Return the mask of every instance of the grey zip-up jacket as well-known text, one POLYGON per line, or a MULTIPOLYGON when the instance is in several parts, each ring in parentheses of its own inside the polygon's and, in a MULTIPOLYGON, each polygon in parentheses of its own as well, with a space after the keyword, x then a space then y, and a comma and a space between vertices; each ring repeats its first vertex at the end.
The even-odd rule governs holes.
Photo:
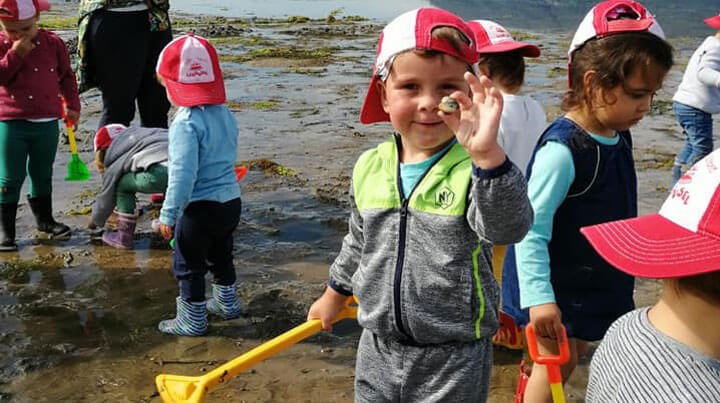
POLYGON ((411 344, 434 344, 452 342, 468 342, 493 335, 498 327, 497 313, 499 300, 498 286, 492 271, 492 243, 507 244, 519 242, 532 225, 533 213, 527 194, 526 182, 520 170, 508 160, 499 167, 487 171, 474 168, 466 151, 458 144, 453 145, 426 173, 406 200, 402 197, 399 171, 397 137, 365 152, 355 165, 350 192, 351 214, 348 233, 344 239, 341 251, 330 269, 329 286, 346 295, 354 294, 359 300, 358 321, 360 325, 381 337, 387 337, 411 344))

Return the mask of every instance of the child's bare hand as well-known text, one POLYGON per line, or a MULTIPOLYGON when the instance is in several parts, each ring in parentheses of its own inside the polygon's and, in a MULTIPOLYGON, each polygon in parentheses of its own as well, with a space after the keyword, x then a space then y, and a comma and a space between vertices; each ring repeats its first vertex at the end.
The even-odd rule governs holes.
POLYGON ((68 109, 66 112, 66 120, 70 122, 73 126, 73 130, 77 130, 80 113, 77 111, 73 111, 75 110, 68 109))
POLYGON ((13 42, 12 49, 14 52, 23 57, 30 53, 36 46, 32 41, 29 36, 23 36, 13 42))
POLYGON ((468 83, 472 92, 472 99, 458 90, 450 96, 457 101, 460 107, 459 113, 451 113, 437 112, 450 129, 454 132, 459 143, 467 150, 475 164, 484 169, 490 169, 501 165, 505 160, 505 153, 497 142, 498 131, 503 104, 502 94, 485 75, 478 77, 466 71, 464 78, 468 83))
POLYGON ((168 240, 172 239, 174 231, 174 228, 166 224, 160 222, 158 225, 157 230, 163 237, 164 239, 168 240))
POLYGON ((555 303, 549 303, 530 307, 529 312, 530 318, 530 322, 533 326, 537 335, 555 340, 559 340, 562 336, 563 332, 562 331, 561 312, 555 303))
POLYGON ((342 308, 347 298, 347 296, 341 294, 329 287, 327 287, 325 292, 319 299, 314 302, 310 308, 307 316, 307 320, 317 319, 321 320, 323 330, 330 332, 332 331, 332 321, 338 314, 342 308))

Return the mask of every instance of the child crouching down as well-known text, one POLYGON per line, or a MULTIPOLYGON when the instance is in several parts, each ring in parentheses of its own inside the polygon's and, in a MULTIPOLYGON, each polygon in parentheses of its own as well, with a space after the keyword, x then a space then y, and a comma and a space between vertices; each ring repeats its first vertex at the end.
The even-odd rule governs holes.
POLYGON ((168 159, 168 130, 159 128, 126 127, 121 124, 109 124, 99 129, 96 134, 94 143, 96 157, 95 162, 99 171, 103 177, 103 186, 93 209, 91 227, 103 227, 115 207, 118 214, 117 227, 115 231, 106 230, 102 237, 103 242, 116 248, 131 249, 137 220, 135 196, 137 192, 148 194, 165 192, 168 181, 167 163, 168 159))
POLYGON ((233 114, 224 104, 226 98, 222 74, 215 49, 203 38, 191 35, 183 35, 174 40, 164 48, 159 57, 157 68, 158 78, 165 87, 170 102, 179 108, 169 129, 169 167, 166 197, 161 211, 159 230, 167 240, 174 236, 173 271, 179 283, 180 295, 177 299, 177 315, 175 319, 159 322, 159 330, 165 333, 193 336, 205 334, 207 327, 206 311, 227 320, 241 315, 240 303, 235 293, 236 276, 233 264, 233 232, 239 222, 241 210, 240 190, 234 170, 237 150, 237 125, 233 114), (206 303, 204 277, 209 269, 214 275, 212 298, 206 303))
POLYGON ((38 230, 48 234, 54 239, 69 239, 71 232, 68 226, 55 221, 52 215, 52 177, 59 136, 58 120, 62 114, 61 95, 68 101, 67 119, 75 124, 79 118, 80 104, 74 73, 71 68, 67 49, 63 41, 52 32, 38 28, 37 23, 40 11, 48 10, 50 6, 46 0, 0 0, 0 23, 2 27, 0 34, 0 252, 16 250, 15 235, 16 214, 22 186, 26 176, 30 177, 28 202, 36 221, 38 230))
POLYGON ((592 359, 586 399, 588 403, 611 402, 662 403, 687 402, 697 403, 720 402, 720 169, 720 149, 698 162, 681 176, 658 213, 637 218, 584 227, 581 231, 600 255, 619 270, 633 276, 662 279, 664 288, 660 299, 655 305, 631 311, 613 323, 592 359))
POLYGON ((320 318, 326 330, 349 294, 354 294, 359 301, 358 322, 364 328, 358 348, 355 376, 355 402, 421 401, 482 402, 486 399, 492 362, 491 336, 497 331, 498 287, 491 268, 492 243, 512 243, 521 240, 533 222, 523 174, 507 157, 496 141, 502 108, 502 96, 486 76, 476 77, 472 72, 478 59, 473 32, 459 17, 440 9, 422 8, 402 14, 385 27, 380 38, 374 73, 360 115, 361 123, 390 122, 397 133, 377 147, 364 153, 355 164, 350 190, 351 204, 349 232, 330 271, 330 279, 324 294, 309 308, 308 319, 320 318), (439 105, 446 95, 458 103, 447 108, 448 113, 439 111, 439 105))

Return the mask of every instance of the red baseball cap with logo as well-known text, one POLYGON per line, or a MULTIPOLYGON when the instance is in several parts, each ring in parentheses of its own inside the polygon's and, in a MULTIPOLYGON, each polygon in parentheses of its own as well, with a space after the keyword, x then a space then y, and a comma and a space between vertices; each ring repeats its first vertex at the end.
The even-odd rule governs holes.
POLYGON ((380 93, 377 87, 378 81, 383 81, 387 78, 395 56, 403 52, 414 49, 436 50, 454 56, 470 65, 474 65, 478 60, 473 32, 461 18, 447 11, 435 8, 420 8, 402 14, 389 23, 383 30, 379 39, 373 75, 361 110, 360 121, 365 124, 377 122, 390 121, 390 117, 382 108, 380 93), (452 27, 458 29, 466 38, 468 42, 462 49, 456 50, 448 41, 432 38, 432 31, 439 27, 452 27))
POLYGON ((629 0, 609 0, 598 3, 590 10, 580 24, 571 42, 568 54, 570 59, 574 51, 591 39, 604 37, 620 33, 633 32, 650 32, 665 40, 664 32, 657 21, 640 3, 629 0))
POLYGON ((718 15, 705 19, 704 21, 707 25, 714 29, 720 30, 720 15, 718 15))
POLYGON ((664 32, 657 21, 640 3, 629 0, 607 0, 597 4, 589 11, 581 22, 571 42, 568 52, 568 86, 572 85, 570 81, 571 73, 570 68, 572 60, 573 52, 580 48, 589 40, 627 32, 649 32, 665 40, 664 32))
POLYGON ((515 41, 509 31, 500 25, 492 21, 486 20, 472 20, 467 23, 474 33, 477 44, 477 50, 479 54, 500 53, 518 50, 523 57, 539 57, 541 52, 539 47, 525 42, 515 41))
POLYGON ((203 105, 223 104, 226 100, 225 88, 217 54, 215 48, 204 38, 190 34, 180 36, 169 43, 160 53, 156 69, 157 74, 162 77, 171 102, 175 105, 189 107, 203 105))
POLYGON ((641 277, 656 278, 682 277, 696 275, 720 270, 720 150, 716 150, 690 168, 675 185, 658 213, 632 219, 622 220, 581 228, 581 231, 600 255, 612 265, 629 274, 641 277))
POLYGON ((96 152, 99 150, 108 148, 112 142, 112 140, 123 132, 128 128, 121 124, 108 124, 98 129, 95 135, 94 140, 94 151, 96 152))
POLYGON ((51 8, 50 4, 48 0, 0 0, 0 19, 17 20, 25 20, 37 16, 40 11, 45 11, 51 8))

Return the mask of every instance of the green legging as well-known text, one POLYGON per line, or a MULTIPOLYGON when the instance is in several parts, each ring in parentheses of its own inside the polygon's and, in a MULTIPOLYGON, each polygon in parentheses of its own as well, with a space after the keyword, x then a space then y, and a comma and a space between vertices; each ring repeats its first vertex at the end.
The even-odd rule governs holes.
POLYGON ((57 120, 46 122, 31 122, 24 120, 10 120, 8 121, 0 121, 0 203, 17 203, 20 198, 20 191, 27 174, 30 178, 30 188, 29 192, 31 197, 39 197, 51 195, 52 190, 52 184, 53 164, 56 154, 58 144, 59 130, 57 120))
POLYGON ((155 193, 164 193, 167 187, 168 177, 167 167, 160 164, 153 164, 146 171, 131 172, 125 173, 118 182, 116 189, 116 203, 118 212, 126 214, 134 214, 136 204, 135 199, 135 194, 139 192, 144 194, 155 193))

